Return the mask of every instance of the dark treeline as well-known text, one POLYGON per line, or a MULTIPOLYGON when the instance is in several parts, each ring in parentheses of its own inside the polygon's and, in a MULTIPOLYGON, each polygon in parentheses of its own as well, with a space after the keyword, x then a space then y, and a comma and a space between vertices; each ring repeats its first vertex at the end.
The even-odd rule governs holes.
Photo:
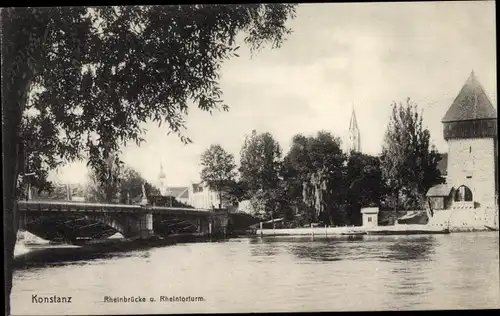
POLYGON ((279 144, 270 133, 258 133, 254 131, 245 140, 242 146, 240 165, 237 170, 233 155, 227 152, 219 145, 212 145, 202 156, 202 167, 201 178, 210 187, 218 192, 223 204, 231 204, 237 201, 249 200, 255 215, 265 220, 284 218, 288 226, 301 226, 316 223, 323 225, 361 225, 361 207, 378 207, 383 210, 412 210, 426 208, 425 194, 432 185, 445 182, 436 166, 442 156, 430 144, 430 132, 422 127, 422 115, 418 111, 416 105, 408 99, 406 104, 393 104, 393 111, 386 132, 381 155, 373 156, 358 152, 346 152, 342 150, 341 140, 327 131, 319 131, 316 135, 308 136, 298 134, 293 137, 291 148, 284 156, 279 144))

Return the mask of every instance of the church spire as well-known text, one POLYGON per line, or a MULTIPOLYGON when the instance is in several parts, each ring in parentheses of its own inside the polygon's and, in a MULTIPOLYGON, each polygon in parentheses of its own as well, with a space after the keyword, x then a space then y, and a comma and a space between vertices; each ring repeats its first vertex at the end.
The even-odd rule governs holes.
POLYGON ((166 176, 164 172, 162 163, 160 161, 160 168, 159 179, 163 179, 167 177, 166 176))
POLYGON ((355 112, 354 105, 353 103, 352 111, 349 128, 349 138, 348 151, 349 153, 353 151, 355 152, 359 152, 361 151, 360 140, 360 132, 359 130, 355 112))
POLYGON ((166 176, 164 172, 162 163, 160 161, 160 172, 158 178, 159 176, 159 185, 160 193, 163 197, 164 196, 168 195, 168 191, 167 182, 166 176))
POLYGON ((354 107, 354 103, 352 107, 352 112, 350 122, 349 130, 358 129, 357 121, 354 107))

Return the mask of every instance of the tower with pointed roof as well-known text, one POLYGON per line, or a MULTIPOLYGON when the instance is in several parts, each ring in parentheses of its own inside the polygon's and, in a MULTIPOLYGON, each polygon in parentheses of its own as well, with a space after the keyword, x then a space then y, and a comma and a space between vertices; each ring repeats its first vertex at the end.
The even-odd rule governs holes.
POLYGON ((168 195, 168 189, 166 176, 164 172, 162 163, 160 163, 160 172, 158 176, 159 179, 160 193, 163 197, 164 196, 168 195))
POLYGON ((448 142, 448 168, 447 183, 449 187, 454 189, 453 204, 458 207, 495 207, 498 191, 497 161, 498 157, 497 118, 496 111, 482 86, 472 71, 458 95, 442 119, 444 139, 448 142))
POLYGON ((355 152, 360 152, 361 150, 360 131, 358 127, 355 111, 353 106, 350 122, 348 136, 348 153, 355 152))

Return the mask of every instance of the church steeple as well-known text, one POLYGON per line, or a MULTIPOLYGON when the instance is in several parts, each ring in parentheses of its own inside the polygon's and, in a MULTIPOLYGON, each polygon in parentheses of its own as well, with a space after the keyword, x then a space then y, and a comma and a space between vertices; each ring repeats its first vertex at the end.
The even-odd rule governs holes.
POLYGON ((355 152, 359 152, 361 151, 360 138, 360 132, 359 130, 355 112, 354 107, 354 105, 353 105, 351 117, 349 127, 349 138, 348 151, 349 153, 353 151, 355 152))
POLYGON ((162 163, 160 163, 160 172, 158 176, 159 178, 160 191, 161 195, 166 196, 168 193, 167 181, 166 176, 164 172, 162 163))
POLYGON ((163 167, 161 162, 160 165, 160 169, 159 178, 160 180, 166 178, 166 176, 163 170, 163 167))

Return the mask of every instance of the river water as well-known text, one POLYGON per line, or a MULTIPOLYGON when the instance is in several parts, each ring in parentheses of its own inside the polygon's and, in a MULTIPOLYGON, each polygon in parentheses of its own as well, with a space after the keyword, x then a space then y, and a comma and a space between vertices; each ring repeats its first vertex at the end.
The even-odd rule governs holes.
POLYGON ((187 312, 244 312, 311 311, 430 309, 500 308, 499 235, 493 232, 479 233, 458 233, 447 235, 331 237, 327 239, 295 238, 281 237, 233 239, 225 242, 187 243, 136 251, 109 253, 80 253, 72 249, 42 251, 31 257, 22 257, 15 275, 12 297, 12 314, 18 315, 182 313, 187 312), (52 304, 32 302, 33 295, 41 296, 46 295, 72 296, 72 303, 52 304), (116 297, 142 296, 147 302, 120 303, 104 302, 105 296, 116 297), (160 296, 171 297, 201 297, 190 301, 160 301, 160 296))

